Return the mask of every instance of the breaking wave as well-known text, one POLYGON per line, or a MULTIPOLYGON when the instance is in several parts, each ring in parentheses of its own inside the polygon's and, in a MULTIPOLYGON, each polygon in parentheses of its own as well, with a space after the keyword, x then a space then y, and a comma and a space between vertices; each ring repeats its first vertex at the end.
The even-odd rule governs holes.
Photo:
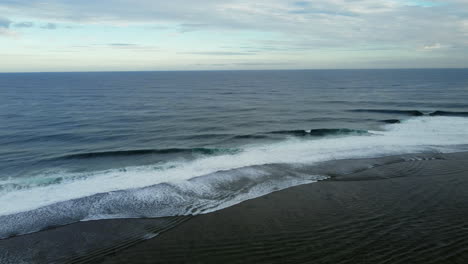
POLYGON ((13 178, 0 181, 0 238, 37 231, 52 226, 67 224, 78 221, 111 218, 157 217, 206 213, 224 208, 278 190, 302 184, 310 183, 325 179, 328 175, 316 175, 306 168, 320 162, 342 159, 376 157, 400 154, 434 152, 453 152, 468 149, 468 118, 458 117, 424 116, 402 121, 398 124, 385 124, 380 131, 369 131, 342 129, 295 130, 274 132, 301 136, 290 137, 280 142, 249 145, 242 146, 237 149, 196 149, 140 150, 79 154, 63 157, 70 159, 109 157, 117 155, 134 155, 197 152, 204 154, 192 160, 176 160, 145 166, 137 166, 88 172, 57 171, 28 178, 13 178), (321 137, 302 137, 304 135, 313 135, 321 137))
POLYGON ((321 137, 330 136, 342 135, 355 134, 365 134, 369 132, 364 130, 344 129, 323 129, 299 130, 293 130, 279 131, 269 132, 272 134, 282 134, 298 136, 317 136, 321 137))
POLYGON ((355 109, 349 111, 354 112, 372 113, 389 114, 397 114, 409 116, 424 116, 424 113, 420 111, 414 110, 402 110, 384 109, 355 109))

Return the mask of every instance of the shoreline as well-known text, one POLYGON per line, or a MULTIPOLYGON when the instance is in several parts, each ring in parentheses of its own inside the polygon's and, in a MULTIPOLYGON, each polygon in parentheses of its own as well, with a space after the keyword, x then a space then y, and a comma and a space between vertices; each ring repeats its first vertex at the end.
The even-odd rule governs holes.
POLYGON ((328 179, 310 184, 301 185, 278 191, 211 213, 193 216, 168 217, 152 219, 117 219, 82 222, 48 229, 36 233, 0 240, 0 263, 176 263, 186 262, 197 263, 251 263, 401 263, 464 263, 468 260, 468 225, 464 221, 468 217, 468 152, 447 154, 413 154, 370 159, 348 160, 325 162, 315 167, 313 172, 332 176, 328 179))

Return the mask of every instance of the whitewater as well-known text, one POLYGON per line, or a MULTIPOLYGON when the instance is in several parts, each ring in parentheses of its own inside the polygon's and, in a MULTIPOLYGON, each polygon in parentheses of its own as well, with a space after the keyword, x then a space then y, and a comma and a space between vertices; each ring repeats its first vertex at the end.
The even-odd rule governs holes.
POLYGON ((326 179, 327 175, 310 175, 303 168, 320 162, 343 159, 367 158, 410 153, 444 153, 468 150, 468 117, 433 117, 425 116, 408 119, 399 124, 384 125, 380 130, 373 130, 358 134, 335 135, 306 139, 291 136, 280 142, 265 144, 251 144, 239 147, 240 151, 227 154, 205 155, 193 160, 176 159, 165 163, 148 166, 133 166, 107 170, 82 173, 70 173, 66 171, 58 171, 32 177, 17 179, 11 178, 0 181, 0 219, 4 225, 0 229, 0 236, 5 236, 16 229, 23 233, 33 232, 52 224, 63 224, 76 221, 130 217, 155 217, 205 213, 217 210, 285 188, 326 179))

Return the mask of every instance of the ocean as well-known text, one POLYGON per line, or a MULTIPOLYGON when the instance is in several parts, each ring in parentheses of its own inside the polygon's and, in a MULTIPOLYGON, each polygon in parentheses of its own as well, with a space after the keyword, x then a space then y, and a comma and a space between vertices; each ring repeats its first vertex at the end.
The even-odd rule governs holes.
POLYGON ((346 159, 370 158, 415 153, 448 153, 468 150, 468 69, 411 69, 405 70, 315 70, 247 71, 153 72, 49 73, 0 73, 0 224, 0 239, 81 221, 120 218, 142 218, 202 214, 219 210, 279 190, 327 179, 328 175, 308 173, 308 167, 327 161, 346 159))

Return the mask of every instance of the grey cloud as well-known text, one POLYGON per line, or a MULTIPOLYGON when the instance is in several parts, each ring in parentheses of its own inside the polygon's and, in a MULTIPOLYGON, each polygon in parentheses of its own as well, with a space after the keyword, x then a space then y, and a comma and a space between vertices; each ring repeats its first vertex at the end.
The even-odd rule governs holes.
POLYGON ((149 26, 148 29, 161 30, 167 30, 171 28, 167 26, 157 25, 152 25, 154 26, 149 26))
POLYGON ((179 31, 183 33, 187 32, 191 32, 200 30, 207 29, 211 27, 209 24, 180 24, 179 27, 179 31))
POLYGON ((32 22, 18 22, 20 23, 15 23, 14 22, 13 27, 18 28, 30 28, 34 26, 34 23, 32 22))
POLYGON ((48 23, 40 27, 43 29, 53 30, 57 29, 57 25, 54 23, 48 23))
POLYGON ((435 43, 442 45, 468 47, 468 2, 464 0, 446 0, 443 6, 426 7, 422 6, 408 6, 405 1, 385 0, 376 1, 372 0, 317 0, 313 1, 273 0, 259 0, 254 2, 246 0, 198 0, 195 5, 192 0, 153 1, 147 0, 120 0, 98 1, 87 0, 77 1, 56 0, 47 5, 41 4, 41 0, 10 0, 0 2, 0 9, 10 10, 11 15, 19 14, 33 18, 52 19, 56 21, 118 25, 130 23, 140 23, 164 25, 165 23, 178 25, 179 32, 188 32, 204 30, 230 30, 271 32, 277 34, 275 40, 288 39, 288 43, 260 43, 262 39, 255 39, 250 50, 291 51, 300 51, 326 47, 342 49, 356 49, 386 45, 402 49, 415 49, 435 43))
POLYGON ((294 2, 293 5, 301 7, 305 7, 310 5, 310 2, 304 1, 296 1, 298 2, 294 2))
POLYGON ((359 16, 359 14, 351 12, 344 12, 325 10, 313 9, 309 9, 303 8, 305 9, 300 9, 289 11, 289 13, 294 14, 302 14, 317 15, 321 15, 340 16, 344 16, 355 17, 359 16))
POLYGON ((109 43, 103 46, 101 45, 95 45, 96 48, 108 47, 116 49, 120 49, 130 51, 150 52, 156 52, 160 51, 160 48, 156 46, 141 45, 133 43, 109 43))
POLYGON ((236 63, 212 63, 202 64, 204 63, 192 64, 195 66, 211 66, 220 67, 239 66, 283 66, 287 66, 294 65, 291 63, 271 62, 240 62, 236 63))
POLYGON ((108 44, 109 46, 120 47, 128 47, 137 46, 136 44, 130 43, 112 43, 108 44))
POLYGON ((220 64, 209 64, 209 66, 213 66, 220 67, 228 66, 230 64, 224 64, 218 63, 220 64))
POLYGON ((9 19, 3 18, 0 17, 0 37, 18 37, 18 34, 10 29, 9 28, 12 23, 9 19))
POLYGON ((246 66, 279 66, 284 65, 284 66, 288 65, 292 65, 291 63, 269 62, 243 62, 241 63, 233 63, 233 65, 246 66))
POLYGON ((9 28, 12 22, 9 19, 3 18, 0 17, 0 28, 9 28))
POLYGON ((181 54, 186 54, 201 55, 205 55, 222 56, 242 56, 246 55, 247 56, 252 55, 256 55, 255 53, 245 52, 225 52, 222 51, 218 52, 188 52, 178 53, 181 54))

